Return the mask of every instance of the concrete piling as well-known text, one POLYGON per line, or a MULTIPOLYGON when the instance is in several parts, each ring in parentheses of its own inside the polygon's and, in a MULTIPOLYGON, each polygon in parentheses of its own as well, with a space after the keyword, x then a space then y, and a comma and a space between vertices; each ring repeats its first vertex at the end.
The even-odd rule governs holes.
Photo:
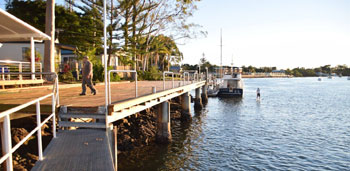
POLYGON ((166 101, 162 103, 161 102, 158 106, 157 104, 157 128, 156 141, 159 143, 167 143, 171 142, 171 138, 170 121, 170 103, 166 101))
POLYGON ((195 91, 195 101, 194 106, 195 110, 201 110, 203 107, 202 100, 200 92, 200 88, 196 88, 195 91))
POLYGON ((207 88, 207 84, 205 84, 202 88, 202 95, 201 93, 202 98, 202 102, 203 104, 207 104, 208 102, 207 88))
POLYGON ((188 92, 181 95, 181 104, 182 110, 181 114, 182 120, 191 120, 191 97, 189 93, 188 92))

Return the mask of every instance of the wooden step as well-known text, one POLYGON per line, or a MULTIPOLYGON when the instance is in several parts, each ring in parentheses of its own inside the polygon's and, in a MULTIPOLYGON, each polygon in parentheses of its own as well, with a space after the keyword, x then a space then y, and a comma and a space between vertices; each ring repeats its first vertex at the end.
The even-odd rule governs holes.
POLYGON ((61 127, 72 127, 89 128, 106 128, 106 127, 105 123, 98 123, 92 122, 88 123, 82 122, 75 122, 63 121, 59 121, 58 125, 61 127))
POLYGON ((66 113, 60 113, 59 116, 61 118, 88 118, 101 119, 105 119, 105 114, 98 114, 88 113, 90 114, 82 113, 70 113, 64 114, 66 113))

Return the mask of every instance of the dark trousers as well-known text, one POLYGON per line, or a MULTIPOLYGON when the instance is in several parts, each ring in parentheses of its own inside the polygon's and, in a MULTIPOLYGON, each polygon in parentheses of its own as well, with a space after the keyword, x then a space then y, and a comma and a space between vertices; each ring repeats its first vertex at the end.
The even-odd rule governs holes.
POLYGON ((89 78, 84 78, 83 76, 82 83, 82 94, 85 94, 86 92, 86 85, 90 88, 91 92, 95 92, 96 91, 92 83, 92 79, 91 77, 89 78))

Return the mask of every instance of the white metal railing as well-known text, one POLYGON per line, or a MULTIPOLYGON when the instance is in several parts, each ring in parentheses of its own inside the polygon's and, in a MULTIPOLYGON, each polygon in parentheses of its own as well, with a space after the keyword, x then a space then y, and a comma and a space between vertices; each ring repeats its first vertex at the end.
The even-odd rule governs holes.
POLYGON ((198 81, 198 79, 199 75, 197 71, 193 74, 193 79, 194 81, 198 81))
POLYGON ((163 89, 164 91, 166 87, 165 84, 165 77, 167 74, 171 74, 172 76, 172 88, 174 88, 174 73, 172 72, 164 71, 163 74, 163 89))
MULTIPOLYGON (((31 62, 14 61, 8 60, 0 60, 0 66, 1 80, 15 80, 34 79, 42 79, 42 74, 40 74, 35 77, 35 74, 28 75, 20 74, 11 75, 11 74, 5 74, 3 73, 16 72, 20 73, 25 72, 32 72, 31 63, 31 62)), ((34 67, 34 71, 37 72, 42 72, 42 65, 40 62, 36 62, 34 67)))
POLYGON ((47 74, 55 76, 55 80, 53 86, 53 92, 51 93, 36 99, 29 102, 13 108, 0 113, 0 118, 4 119, 1 129, 2 139, 4 149, 3 150, 4 155, 0 159, 0 164, 6 160, 6 171, 13 171, 13 163, 12 154, 24 143, 37 131, 38 143, 38 147, 39 161, 43 160, 41 127, 45 124, 52 118, 52 122, 53 126, 52 127, 53 137, 56 138, 56 120, 55 115, 56 105, 59 105, 59 100, 58 79, 57 74, 52 72, 43 72, 41 73, 5 73, 8 74, 24 74, 28 75, 37 74, 47 74), (13 147, 12 146, 11 136, 10 115, 33 104, 36 104, 36 114, 37 126, 25 137, 18 143, 13 147), (42 123, 41 120, 40 101, 41 101, 49 97, 52 97, 52 112, 42 123))
POLYGON ((183 80, 183 85, 186 85, 187 84, 186 80, 186 73, 187 75, 188 80, 187 81, 190 81, 190 77, 189 72, 184 72, 183 75, 184 75, 183 80))
POLYGON ((108 73, 108 82, 107 80, 108 91, 106 95, 107 97, 108 95, 108 104, 111 104, 111 95, 110 80, 110 76, 112 72, 115 73, 121 72, 126 73, 135 73, 135 97, 138 97, 137 79, 137 74, 136 70, 109 70, 108 73))

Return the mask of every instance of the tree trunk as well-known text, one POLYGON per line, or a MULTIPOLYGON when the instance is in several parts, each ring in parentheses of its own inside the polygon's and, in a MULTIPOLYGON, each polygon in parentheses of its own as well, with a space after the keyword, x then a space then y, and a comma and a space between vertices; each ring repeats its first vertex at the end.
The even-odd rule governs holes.
POLYGON ((44 71, 47 72, 55 72, 55 43, 54 45, 55 39, 55 0, 47 0, 46 9, 45 29, 45 33, 51 37, 51 40, 46 40, 45 43, 44 64, 44 71))

